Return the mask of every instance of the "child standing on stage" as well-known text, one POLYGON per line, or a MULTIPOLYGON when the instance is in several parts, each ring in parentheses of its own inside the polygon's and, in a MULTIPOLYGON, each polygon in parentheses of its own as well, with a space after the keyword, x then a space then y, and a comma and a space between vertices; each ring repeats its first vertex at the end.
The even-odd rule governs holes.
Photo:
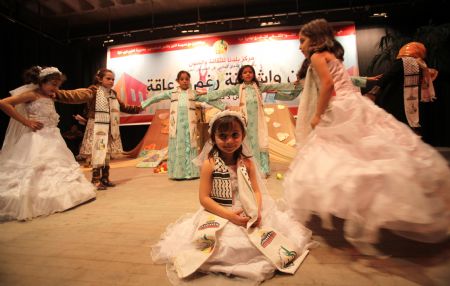
POLYGON ((292 83, 280 84, 260 84, 257 79, 253 66, 249 65, 243 65, 238 72, 237 79, 240 84, 233 87, 222 90, 208 92, 208 96, 221 97, 229 95, 238 95, 240 100, 239 107, 247 123, 248 133, 246 142, 251 149, 262 173, 270 175, 269 156, 269 144, 268 129, 264 115, 263 104, 261 93, 267 91, 276 91, 275 100, 291 100, 301 92, 301 85, 296 86, 292 83))
POLYGON ((4 143, 0 155, 0 220, 14 219, 25 220, 66 210, 96 197, 93 186, 87 181, 62 137, 58 128, 59 116, 56 112, 53 99, 55 94, 65 77, 56 67, 41 68, 36 66, 31 68, 25 72, 25 85, 10 92, 11 96, 0 100, 0 109, 11 117, 4 143))
MULTIPOLYGON (((168 163, 168 174, 170 179, 192 179, 200 177, 198 167, 191 162, 198 155, 197 136, 198 138, 197 121, 195 106, 195 102, 202 102, 215 101, 211 96, 200 96, 191 88, 190 75, 186 70, 178 72, 176 80, 179 85, 174 91, 169 91, 154 95, 149 99, 142 103, 143 108, 163 100, 171 100, 170 111, 168 163)), ((218 107, 223 109, 222 103, 218 101, 218 107)))
POLYGON ((450 172, 447 161, 435 150, 424 142, 406 125, 398 121, 361 94, 353 85, 342 63, 344 51, 341 45, 335 40, 333 32, 327 21, 322 18, 305 24, 299 34, 301 51, 311 60, 311 67, 308 71, 306 82, 311 81, 311 91, 306 84, 303 95, 318 89, 318 97, 313 116, 304 124, 310 124, 313 129, 305 139, 290 167, 284 183, 285 189, 284 197, 294 218, 303 223, 309 219, 311 214, 319 215, 325 227, 331 227, 331 217, 335 216, 344 219, 344 237, 363 253, 377 256, 378 252, 371 244, 378 243, 378 233, 380 228, 387 228, 402 236, 425 242, 437 242, 447 238, 450 221, 450 172))
POLYGON ((95 85, 88 88, 73 90, 61 90, 57 92, 57 100, 64 103, 87 103, 88 115, 87 113, 88 120, 80 152, 85 157, 91 157, 92 175, 92 183, 96 186, 97 190, 104 190, 108 187, 113 187, 116 185, 109 180, 110 164, 111 154, 120 154, 123 152, 119 129, 120 119, 120 112, 131 113, 137 114, 143 110, 140 106, 131 106, 124 103, 118 98, 116 93, 112 88, 114 84, 115 76, 111 70, 102 67, 97 73, 95 77, 95 85))
POLYGON ((298 223, 293 222, 285 213, 280 212, 266 190, 253 159, 243 144, 246 133, 245 124, 240 112, 226 110, 216 114, 210 121, 210 141, 205 146, 202 154, 207 154, 202 167, 200 176, 199 199, 202 206, 195 214, 187 216, 170 226, 157 244, 152 249, 153 260, 157 263, 173 263, 179 278, 185 278, 197 271, 209 273, 214 272, 241 277, 260 282, 273 276, 276 269, 286 273, 294 274, 308 252, 307 248, 310 246, 310 231, 298 223))

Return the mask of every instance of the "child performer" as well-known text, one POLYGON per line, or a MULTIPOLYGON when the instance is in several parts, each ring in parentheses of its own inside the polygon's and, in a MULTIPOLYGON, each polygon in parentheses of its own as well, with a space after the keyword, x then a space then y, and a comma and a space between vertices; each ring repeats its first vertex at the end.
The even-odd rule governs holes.
POLYGON ((57 127, 59 116, 56 112, 53 100, 55 94, 65 77, 56 67, 49 67, 42 69, 36 66, 26 71, 24 75, 25 85, 10 92, 11 96, 0 100, 0 109, 11 117, 4 143, 0 155, 0 220, 14 219, 25 220, 66 210, 92 199, 96 197, 93 186, 87 181, 82 172, 72 153, 67 147, 57 127))
MULTIPOLYGON (((446 160, 440 156, 438 152, 424 142, 406 125, 398 121, 361 94, 353 85, 342 63, 344 51, 341 45, 335 40, 333 32, 327 21, 322 18, 305 24, 299 32, 300 50, 312 61, 306 80, 312 81, 319 93, 315 112, 309 122, 313 129, 291 164, 284 183, 285 189, 284 197, 292 215, 301 222, 306 222, 312 213, 320 216, 325 227, 331 227, 331 215, 344 219, 344 237, 364 254, 377 255, 378 251, 370 244, 378 243, 378 232, 380 228, 387 228, 402 236, 425 242, 437 242, 447 238, 450 221, 450 171, 446 160)), ((306 86, 302 94, 311 92, 306 86)))
POLYGON ((168 228, 162 238, 152 249, 153 260, 157 263, 173 263, 179 278, 184 278, 197 271, 206 273, 213 272, 237 276, 260 282, 273 276, 275 269, 291 274, 295 272, 306 255, 310 246, 310 231, 301 225, 290 220, 287 214, 279 211, 266 191, 254 162, 242 143, 246 135, 245 124, 240 112, 226 110, 216 114, 210 121, 210 141, 201 153, 208 154, 202 166, 200 178, 199 199, 202 206, 195 214, 186 217, 168 228))
MULTIPOLYGON (((179 85, 174 91, 169 91, 155 95, 141 104, 143 108, 160 101, 170 99, 171 103, 170 110, 169 140, 168 161, 168 174, 170 179, 193 179, 199 177, 199 170, 197 166, 192 163, 192 160, 197 157, 198 153, 197 139, 198 135, 197 124, 197 117, 195 111, 195 101, 206 102, 210 100, 215 101, 209 96, 198 96, 195 91, 191 89, 190 75, 186 70, 178 72, 176 80, 179 85)), ((221 102, 217 102, 219 109, 225 109, 221 102)))
POLYGON ((88 120, 80 152, 84 157, 91 157, 92 175, 92 183, 96 186, 97 190, 104 190, 108 187, 113 187, 116 185, 109 180, 109 175, 111 154, 120 154, 123 152, 119 129, 120 117, 120 112, 131 113, 137 114, 143 110, 140 106, 131 106, 124 103, 118 98, 116 93, 112 88, 114 84, 115 77, 113 71, 102 67, 97 73, 95 77, 95 86, 86 89, 68 90, 61 90, 57 92, 57 100, 64 103, 87 103, 88 115, 88 120))
POLYGON ((267 91, 276 91, 275 100, 290 100, 298 96, 301 90, 301 86, 292 84, 260 84, 256 78, 255 69, 250 65, 243 65, 238 72, 237 79, 240 84, 233 87, 222 90, 208 92, 208 96, 221 97, 229 95, 239 95, 240 100, 239 107, 247 123, 248 132, 247 143, 251 149, 262 172, 267 175, 270 175, 269 156, 268 129, 264 115, 263 104, 261 93, 267 91))

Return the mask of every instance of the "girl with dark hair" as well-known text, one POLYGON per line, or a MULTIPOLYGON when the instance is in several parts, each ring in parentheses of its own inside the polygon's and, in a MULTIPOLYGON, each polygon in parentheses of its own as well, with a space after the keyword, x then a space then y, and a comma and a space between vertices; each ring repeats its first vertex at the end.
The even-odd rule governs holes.
MULTIPOLYGON (((206 96, 202 96, 192 89, 190 80, 191 76, 188 72, 183 70, 178 72, 176 80, 179 86, 174 90, 160 93, 153 96, 141 104, 143 108, 162 100, 171 100, 170 108, 168 164, 168 174, 170 179, 194 179, 199 177, 199 168, 191 161, 198 156, 199 147, 197 138, 199 134, 197 127, 198 120, 196 114, 195 102, 211 102, 213 105, 215 99, 206 96)), ((218 101, 218 107, 222 109, 225 108, 218 101)))
POLYGON ((143 110, 140 106, 131 106, 124 103, 120 100, 113 88, 115 77, 114 73, 110 69, 102 68, 96 73, 94 85, 88 88, 72 90, 61 90, 57 92, 57 101, 64 103, 76 104, 87 103, 87 115, 88 119, 84 136, 80 150, 80 154, 86 158, 91 158, 90 163, 92 167, 92 183, 96 186, 97 190, 104 190, 108 187, 113 187, 116 185, 109 180, 110 170, 110 160, 112 155, 123 153, 119 127, 120 121, 120 112, 137 114, 143 110))
POLYGON ((375 105, 371 100, 361 95, 360 91, 354 87, 342 62, 343 51, 336 43, 331 27, 325 19, 318 19, 305 24, 299 32, 300 48, 304 55, 311 60, 311 67, 307 72, 306 82, 311 81, 311 88, 305 87, 303 95, 318 91, 318 97, 313 116, 305 119, 312 129, 306 138, 290 166, 284 182, 284 197, 294 218, 304 223, 314 214, 319 215, 324 227, 332 228, 332 215, 344 219, 344 237, 364 254, 379 255, 378 250, 372 245, 378 242, 380 229, 385 228, 408 238, 425 242, 437 242, 447 239, 450 222, 450 171, 447 161, 434 149, 425 143, 406 125, 398 121, 394 117, 375 105))
POLYGON ((4 143, 0 155, 0 220, 14 219, 21 220, 27 220, 35 217, 63 211, 90 200, 96 197, 93 186, 87 181, 72 153, 67 147, 57 127, 59 116, 56 112, 53 99, 60 85, 65 80, 65 76, 55 67, 32 67, 24 73, 25 85, 10 92, 11 96, 0 100, 0 109, 11 117, 4 143))
POLYGON ((221 90, 208 92, 208 96, 221 97, 232 95, 239 95, 239 108, 245 119, 247 126, 248 133, 245 141, 251 150, 262 173, 267 176, 270 174, 269 157, 269 142, 268 129, 264 113, 263 105, 263 101, 261 93, 268 91, 276 92, 275 100, 291 100, 300 94, 301 89, 300 85, 296 86, 292 83, 278 84, 261 84, 258 82, 254 68, 250 65, 244 65, 239 70, 237 76, 237 80, 239 84, 233 87, 221 90))
POLYGON ((208 155, 202 163, 199 192, 199 200, 202 207, 194 214, 186 215, 170 226, 157 244, 152 247, 152 259, 157 263, 174 264, 169 269, 175 269, 178 279, 184 279, 196 272, 219 273, 248 279, 259 283, 272 277, 277 269, 283 273, 294 274, 309 250, 311 235, 310 231, 289 218, 287 214, 278 210, 274 201, 268 194, 251 154, 243 144, 246 133, 244 120, 239 112, 226 110, 216 114, 210 121, 210 140, 206 145, 208 155))

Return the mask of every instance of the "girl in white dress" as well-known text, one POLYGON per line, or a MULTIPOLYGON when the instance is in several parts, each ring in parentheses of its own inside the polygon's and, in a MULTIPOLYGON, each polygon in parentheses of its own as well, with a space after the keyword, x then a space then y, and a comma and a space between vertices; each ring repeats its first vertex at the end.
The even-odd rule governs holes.
POLYGON ((447 238, 450 220, 450 172, 447 161, 434 149, 425 143, 408 127, 361 95, 353 85, 342 63, 344 51, 341 45, 335 40, 333 32, 326 20, 318 19, 304 25, 299 34, 301 50, 311 61, 303 93, 304 98, 314 95, 319 96, 313 113, 306 109, 303 114, 312 114, 303 118, 303 126, 310 125, 313 129, 310 133, 300 135, 304 139, 298 150, 297 154, 290 166, 284 184, 285 189, 284 196, 293 217, 304 224, 313 213, 321 217, 323 227, 331 227, 331 217, 335 216, 345 220, 344 227, 345 238, 365 254, 379 254, 372 244, 378 243, 378 233, 380 228, 386 228, 408 238, 425 242, 438 242, 447 238))
POLYGON ((245 136, 244 122, 239 112, 225 110, 215 115, 210 122, 211 142, 201 154, 208 154, 201 169, 200 180, 199 199, 202 206, 195 214, 185 215, 174 224, 170 225, 161 239, 152 249, 153 260, 157 263, 166 263, 174 268, 179 279, 186 278, 195 272, 213 272, 242 277, 257 283, 272 277, 276 269, 286 273, 294 273, 308 252, 311 232, 300 224, 291 220, 287 214, 278 210, 273 200, 267 193, 252 158, 245 154, 242 143, 245 136))
POLYGON ((11 92, 11 96, 0 100, 0 109, 11 117, 4 143, 0 155, 0 220, 6 220, 10 219, 25 220, 66 210, 96 197, 93 185, 86 180, 71 152, 67 147, 57 127, 59 116, 55 110, 53 98, 64 78, 63 74, 55 67, 49 67, 42 69, 38 67, 32 67, 25 74, 27 84, 11 92))

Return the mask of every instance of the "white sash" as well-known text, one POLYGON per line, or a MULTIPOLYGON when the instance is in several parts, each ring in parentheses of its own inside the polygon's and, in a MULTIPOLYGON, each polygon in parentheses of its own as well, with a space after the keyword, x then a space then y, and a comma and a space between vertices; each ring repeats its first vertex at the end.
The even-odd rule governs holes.
MULTIPOLYGON (((258 106, 257 122, 258 126, 258 142, 260 150, 263 151, 268 152, 269 148, 268 129, 265 118, 264 113, 262 98, 259 88, 254 82, 252 86, 255 92, 257 98, 258 106)), ((245 121, 248 125, 248 116, 246 102, 246 98, 245 85, 243 82, 240 86, 239 93, 240 103, 239 105, 245 121)))

